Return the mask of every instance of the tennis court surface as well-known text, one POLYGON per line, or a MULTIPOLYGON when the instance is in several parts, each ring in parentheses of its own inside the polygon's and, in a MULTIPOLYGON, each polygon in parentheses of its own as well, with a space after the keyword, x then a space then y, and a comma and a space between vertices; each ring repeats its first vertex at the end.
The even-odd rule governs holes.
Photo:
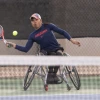
MULTIPOLYGON (((20 62, 18 66, 16 64, 14 65, 7 66, 6 64, 6 60, 4 61, 6 66, 5 67, 1 65, 0 70, 1 68, 0 89, 0 99, 6 100, 17 100, 15 99, 24 100, 28 100, 32 99, 43 100, 45 97, 45 100, 52 100, 50 99, 61 100, 80 100, 99 100, 100 96, 100 76, 99 71, 100 69, 98 65, 98 60, 96 59, 91 58, 91 61, 93 61, 93 67, 91 62, 91 67, 89 62, 85 58, 85 63, 83 59, 79 59, 82 60, 80 64, 82 65, 77 66, 75 65, 78 72, 80 78, 81 86, 79 90, 76 90, 75 86, 74 86, 69 77, 67 78, 69 83, 71 87, 71 90, 68 90, 67 87, 66 83, 64 82, 60 84, 52 84, 48 85, 48 91, 45 91, 43 82, 40 76, 36 75, 28 89, 25 91, 23 87, 23 86, 25 75, 29 66, 28 67, 29 62, 28 61, 27 66, 24 62, 25 59, 20 59, 20 62), (22 64, 23 61, 23 66, 22 64), (86 63, 87 61, 87 65, 86 63)), ((30 58, 30 63, 32 60, 34 64, 35 63, 31 57, 30 58)), ((74 61, 72 58, 72 62, 69 62, 69 66, 74 61)), ((76 64, 80 61, 75 59, 76 64)), ((75 64, 74 62, 72 65, 75 64)), ((44 61, 42 60, 41 60, 42 62, 44 61)), ((10 61, 9 64, 11 64, 10 61)), ((37 59, 36 57, 35 60, 37 59)), ((59 62, 59 59, 58 60, 59 62)), ((45 64, 46 66, 46 63, 45 64)))

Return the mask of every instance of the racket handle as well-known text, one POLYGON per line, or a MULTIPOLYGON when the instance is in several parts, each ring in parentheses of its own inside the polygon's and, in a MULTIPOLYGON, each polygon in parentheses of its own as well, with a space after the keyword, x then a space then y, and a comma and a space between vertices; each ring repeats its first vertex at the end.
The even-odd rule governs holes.
POLYGON ((4 39, 5 40, 3 40, 6 45, 7 41, 4 39))
POLYGON ((9 45, 8 43, 8 48, 10 48, 14 46, 10 44, 9 45))
MULTIPOLYGON (((14 46, 12 44, 7 44, 9 45, 6 47, 10 48, 14 46)), ((8 40, 3 39, 5 40, 3 40, 6 45, 7 41, 8 40)))

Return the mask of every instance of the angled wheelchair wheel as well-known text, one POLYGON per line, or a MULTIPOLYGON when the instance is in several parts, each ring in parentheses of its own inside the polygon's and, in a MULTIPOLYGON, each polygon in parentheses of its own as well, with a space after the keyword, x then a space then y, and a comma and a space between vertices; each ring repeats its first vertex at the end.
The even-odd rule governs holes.
POLYGON ((75 66, 66 66, 66 68, 68 72, 70 78, 73 84, 77 90, 79 90, 81 85, 80 80, 80 78, 75 66))
POLYGON ((38 68, 38 66, 29 66, 29 67, 26 73, 24 80, 24 90, 27 90, 31 84, 33 79, 34 79, 36 73, 38 68))
MULTIPOLYGON (((76 66, 66 66, 66 69, 69 76, 73 84, 77 90, 79 90, 81 86, 80 78, 76 68, 76 66)), ((62 55, 66 56, 70 56, 68 54, 65 53, 62 55)))

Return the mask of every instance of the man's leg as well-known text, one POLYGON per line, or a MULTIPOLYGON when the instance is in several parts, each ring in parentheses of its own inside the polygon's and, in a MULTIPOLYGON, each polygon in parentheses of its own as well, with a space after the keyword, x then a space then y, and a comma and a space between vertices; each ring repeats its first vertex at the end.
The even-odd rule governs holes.
POLYGON ((47 72, 52 73, 53 73, 53 68, 55 67, 49 66, 49 71, 47 72))
POLYGON ((53 67, 51 66, 49 66, 48 74, 47 79, 47 84, 53 83, 54 82, 53 73, 53 67))
MULTIPOLYGON (((56 83, 60 81, 58 77, 57 78, 57 74, 59 67, 60 66, 56 66, 52 67, 54 66, 49 66, 49 68, 47 80, 48 84, 50 81, 51 83, 54 82, 56 83)), ((54 55, 57 56, 55 55, 60 56, 63 54, 59 52, 52 52, 48 55, 54 55)))
MULTIPOLYGON (((54 72, 54 67, 53 66, 49 66, 49 71, 47 72, 52 73, 54 72)), ((57 55, 56 54, 55 52, 51 52, 47 54, 51 56, 53 55, 57 55)))
MULTIPOLYGON (((55 66, 54 69, 54 78, 55 82, 59 82, 61 80, 57 77, 57 73, 60 66, 55 66)), ((57 57, 58 56, 62 56, 62 53, 60 52, 56 52, 57 57)))
MULTIPOLYGON (((54 81, 53 76, 53 67, 51 66, 49 66, 48 71, 47 79, 47 83, 51 83, 52 81, 53 79, 54 81)), ((51 55, 46 52, 48 51, 43 50, 40 51, 45 55, 51 55)))
MULTIPOLYGON (((54 67, 54 73, 58 73, 57 72, 59 68, 59 66, 55 66, 57 67, 54 67)), ((62 56, 62 53, 60 52, 56 52, 57 57, 58 56, 62 56)))
MULTIPOLYGON (((54 83, 54 66, 49 66, 47 79, 47 83, 54 83)), ((49 56, 56 55, 56 53, 54 52, 49 52, 48 54, 49 56)))

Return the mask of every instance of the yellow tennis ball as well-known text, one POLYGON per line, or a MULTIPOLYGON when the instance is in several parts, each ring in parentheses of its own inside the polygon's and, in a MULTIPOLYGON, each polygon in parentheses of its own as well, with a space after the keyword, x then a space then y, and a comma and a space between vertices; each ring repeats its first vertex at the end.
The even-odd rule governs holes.
POLYGON ((13 36, 17 36, 18 34, 18 32, 17 31, 13 31, 13 36))

